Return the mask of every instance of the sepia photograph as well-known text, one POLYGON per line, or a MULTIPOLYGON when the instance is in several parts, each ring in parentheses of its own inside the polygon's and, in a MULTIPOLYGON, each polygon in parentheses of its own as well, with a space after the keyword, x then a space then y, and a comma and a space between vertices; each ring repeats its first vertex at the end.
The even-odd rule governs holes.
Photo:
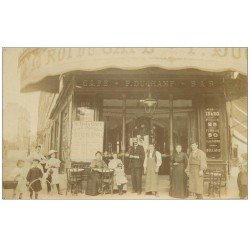
POLYGON ((162 0, 154 1, 115 0, 31 1, 4 0, 0 2, 1 86, 1 167, 0 176, 2 187, 0 191, 0 249, 45 250, 49 249, 68 250, 83 249, 136 250, 190 250, 236 250, 249 249, 250 201, 248 197, 248 155, 249 145, 248 120, 249 34, 247 26, 250 18, 248 2, 240 0, 236 2, 185 0, 169 1, 162 0))
POLYGON ((2 181, 2 199, 9 200, 91 200, 95 199, 160 200, 235 200, 248 199, 248 111, 247 107, 248 93, 247 78, 248 48, 244 47, 33 47, 3 47, 2 52, 3 84, 2 181))

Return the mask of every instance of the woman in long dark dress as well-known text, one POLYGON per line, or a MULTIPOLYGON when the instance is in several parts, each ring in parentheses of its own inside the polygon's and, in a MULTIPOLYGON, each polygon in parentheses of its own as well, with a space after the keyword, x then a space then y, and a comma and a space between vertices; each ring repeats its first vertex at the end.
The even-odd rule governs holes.
POLYGON ((171 160, 171 164, 170 189, 170 196, 177 198, 184 198, 188 196, 187 185, 187 176, 185 172, 186 167, 188 162, 188 158, 186 153, 182 152, 182 146, 180 145, 176 145, 176 151, 173 155, 171 160))
POLYGON ((90 166, 91 170, 87 180, 87 185, 85 194, 94 196, 99 194, 99 176, 97 171, 95 171, 96 168, 96 170, 100 169, 107 168, 107 164, 102 160, 102 156, 101 152, 97 151, 95 155, 96 159, 93 160, 90 166))

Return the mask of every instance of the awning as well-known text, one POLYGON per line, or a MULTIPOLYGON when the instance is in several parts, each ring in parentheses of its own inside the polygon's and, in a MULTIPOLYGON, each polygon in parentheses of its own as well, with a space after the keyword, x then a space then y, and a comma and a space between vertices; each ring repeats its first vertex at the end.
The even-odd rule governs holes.
POLYGON ((240 134, 242 139, 246 144, 247 140, 248 126, 247 118, 248 120, 247 109, 247 97, 243 97, 243 98, 238 99, 231 102, 230 105, 230 125, 233 137, 234 136, 237 140, 237 134, 240 134))
POLYGON ((149 67, 158 67, 163 69, 174 70, 190 68, 198 69, 211 72, 234 71, 244 75, 247 75, 247 48, 28 48, 23 51, 19 58, 19 63, 21 86, 21 92, 27 92, 43 90, 43 91, 58 92, 59 76, 68 72, 81 70, 86 71, 92 71, 110 68, 116 68, 128 70, 134 70, 149 67))

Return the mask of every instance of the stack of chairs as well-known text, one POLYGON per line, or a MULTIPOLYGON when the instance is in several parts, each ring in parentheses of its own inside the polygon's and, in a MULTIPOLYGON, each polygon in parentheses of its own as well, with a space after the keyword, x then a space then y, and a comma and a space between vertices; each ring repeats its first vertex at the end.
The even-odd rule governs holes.
POLYGON ((72 163, 72 164, 71 168, 66 168, 67 177, 67 181, 66 196, 69 191, 73 194, 83 193, 83 182, 87 180, 89 172, 89 166, 86 165, 82 163, 72 163))
POLYGON ((225 173, 226 172, 220 169, 209 169, 205 171, 204 182, 205 184, 207 181, 208 185, 208 195, 214 197, 217 195, 218 195, 220 199, 221 195, 221 189, 222 187, 226 187, 225 173))

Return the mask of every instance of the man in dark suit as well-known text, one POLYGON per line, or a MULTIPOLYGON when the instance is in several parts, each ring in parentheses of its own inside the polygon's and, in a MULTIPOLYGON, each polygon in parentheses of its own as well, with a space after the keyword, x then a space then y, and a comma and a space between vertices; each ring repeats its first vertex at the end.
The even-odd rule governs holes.
POLYGON ((142 191, 142 180, 143 166, 145 155, 144 148, 140 145, 138 145, 138 140, 139 139, 135 138, 133 140, 133 146, 130 150, 129 156, 130 160, 131 176, 133 191, 131 192, 137 192, 138 195, 140 195, 142 191))

